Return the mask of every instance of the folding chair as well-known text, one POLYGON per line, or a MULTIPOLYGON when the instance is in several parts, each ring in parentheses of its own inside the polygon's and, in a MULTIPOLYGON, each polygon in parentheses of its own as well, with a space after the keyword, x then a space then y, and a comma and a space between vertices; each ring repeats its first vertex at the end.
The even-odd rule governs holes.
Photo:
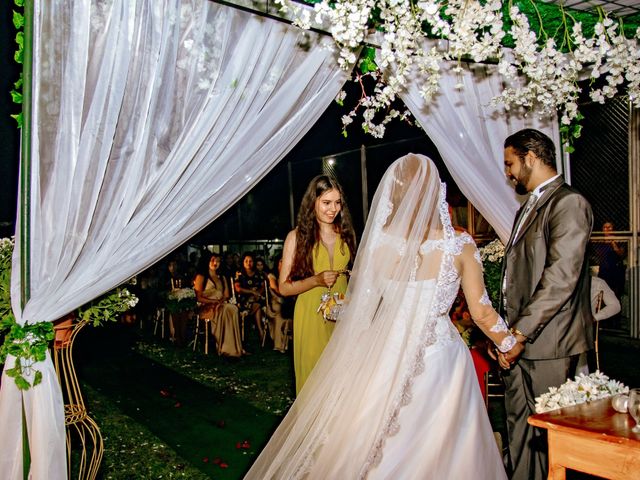
MULTIPOLYGON (((596 369, 600 371, 599 352, 599 328, 600 322, 596 321, 595 339, 594 342, 596 362, 596 369)), ((594 313, 598 313, 602 307, 604 292, 603 290, 599 290, 595 306, 594 313)))
POLYGON ((271 327, 270 326, 270 318, 267 314, 267 307, 262 307, 262 312, 263 312, 262 316, 263 334, 262 332, 261 346, 264 347, 266 339, 271 327))
POLYGON ((156 314, 154 322, 154 330, 153 332, 155 336, 160 325, 161 338, 165 338, 165 307, 158 307, 156 310, 156 314))
POLYGON ((209 334, 210 328, 210 324, 211 320, 207 319, 201 318, 199 313, 200 312, 196 311, 196 320, 194 332, 194 338, 192 342, 193 347, 193 351, 195 351, 197 347, 198 338, 200 334, 200 327, 201 321, 204 325, 204 331, 203 333, 205 338, 204 343, 204 351, 207 356, 208 354, 209 334))
POLYGON ((485 398, 485 402, 487 409, 489 406, 489 398, 505 398, 505 387, 501 377, 497 370, 490 370, 484 373, 485 398))
POLYGON ((283 333, 285 337, 285 350, 288 350, 288 347, 290 342, 293 338, 293 320, 291 319, 286 319, 283 326, 283 333))

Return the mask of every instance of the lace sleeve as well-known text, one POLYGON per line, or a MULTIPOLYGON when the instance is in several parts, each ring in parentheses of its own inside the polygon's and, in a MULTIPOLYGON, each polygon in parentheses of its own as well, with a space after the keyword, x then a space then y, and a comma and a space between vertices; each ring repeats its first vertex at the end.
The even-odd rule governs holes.
POLYGON ((465 242, 461 252, 456 259, 461 277, 461 283, 473 321, 498 348, 501 352, 507 352, 515 345, 516 341, 515 337, 509 330, 505 322, 493 308, 484 284, 482 265, 477 248, 473 242, 465 242))

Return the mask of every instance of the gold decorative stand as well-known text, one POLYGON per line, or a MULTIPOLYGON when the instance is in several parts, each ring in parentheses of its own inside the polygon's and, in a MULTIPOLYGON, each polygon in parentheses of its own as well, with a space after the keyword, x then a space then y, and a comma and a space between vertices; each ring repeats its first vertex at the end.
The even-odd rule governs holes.
POLYGON ((72 318, 67 317, 55 326, 54 355, 54 362, 58 378, 63 392, 65 415, 67 451, 68 478, 92 480, 96 478, 102 458, 104 449, 103 439, 98 426, 94 420, 88 415, 75 371, 72 355, 74 342, 77 335, 86 325, 86 321, 74 322, 72 318), (81 450, 77 474, 72 475, 71 470, 72 433, 76 434, 80 441, 82 449, 81 450))

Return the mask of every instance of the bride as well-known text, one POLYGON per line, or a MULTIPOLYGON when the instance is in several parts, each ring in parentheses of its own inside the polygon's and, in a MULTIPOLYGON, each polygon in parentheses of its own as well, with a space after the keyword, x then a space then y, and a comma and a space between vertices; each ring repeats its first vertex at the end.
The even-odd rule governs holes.
POLYGON ((330 479, 453 478, 507 479, 492 431, 468 350, 447 315, 461 284, 474 321, 501 351, 508 351, 515 343, 504 322, 492 308, 483 281, 481 260, 473 240, 467 233, 457 234, 452 227, 445 200, 445 189, 431 160, 421 155, 410 154, 395 161, 386 172, 375 195, 347 293, 347 303, 330 342, 301 392, 269 442, 247 474, 246 479, 330 479))

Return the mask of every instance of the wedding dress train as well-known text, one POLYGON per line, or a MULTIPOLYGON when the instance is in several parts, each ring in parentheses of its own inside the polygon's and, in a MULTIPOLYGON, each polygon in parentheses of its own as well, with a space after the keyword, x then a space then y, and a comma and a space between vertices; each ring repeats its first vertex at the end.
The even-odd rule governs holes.
POLYGON ((507 479, 475 374, 470 354, 447 314, 462 284, 472 316, 481 329, 502 349, 509 349, 515 340, 492 308, 484 287, 480 258, 473 239, 467 234, 457 235, 450 224, 444 190, 434 164, 424 156, 411 154, 396 161, 385 174, 375 195, 346 296, 347 304, 337 324, 331 340, 292 407, 248 473, 246 479, 453 479, 507 479))

